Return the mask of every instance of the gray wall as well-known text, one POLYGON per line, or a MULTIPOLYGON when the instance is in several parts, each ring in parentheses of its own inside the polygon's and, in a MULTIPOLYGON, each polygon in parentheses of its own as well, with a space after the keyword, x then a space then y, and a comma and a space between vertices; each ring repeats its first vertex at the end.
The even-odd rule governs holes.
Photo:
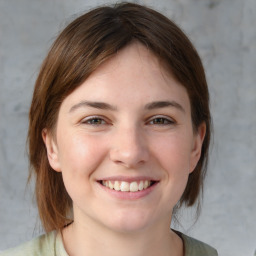
MULTIPOLYGON (((195 225, 191 227, 190 212, 184 212, 181 230, 218 248, 220 255, 227 256, 253 256, 256 244, 256 125, 256 0, 251 0, 143 0, 135 2, 148 4, 174 19, 188 34, 198 49, 205 66, 211 94, 211 106, 214 123, 214 143, 212 148, 209 172, 206 182, 203 207, 201 217, 195 225)), ((26 190, 27 166, 26 147, 27 119, 33 85, 40 64, 48 49, 58 32, 72 19, 74 14, 79 13, 98 4, 106 3, 107 1, 77 0, 0 0, 0 250, 13 246, 30 239, 38 234, 38 223, 35 205, 32 201, 31 193, 32 187, 26 190)))

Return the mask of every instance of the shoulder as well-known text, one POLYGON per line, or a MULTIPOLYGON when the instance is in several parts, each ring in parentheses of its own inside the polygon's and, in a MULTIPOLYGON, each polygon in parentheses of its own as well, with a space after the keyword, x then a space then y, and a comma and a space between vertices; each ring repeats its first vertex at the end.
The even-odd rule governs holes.
POLYGON ((54 256, 54 251, 57 231, 53 231, 49 233, 38 237, 15 248, 10 249, 1 253, 0 252, 0 256, 46 256, 44 255, 50 256, 54 256))
POLYGON ((185 252, 185 256, 217 256, 218 254, 216 249, 205 243, 193 238, 186 235, 180 232, 175 231, 182 239, 184 243, 185 252))

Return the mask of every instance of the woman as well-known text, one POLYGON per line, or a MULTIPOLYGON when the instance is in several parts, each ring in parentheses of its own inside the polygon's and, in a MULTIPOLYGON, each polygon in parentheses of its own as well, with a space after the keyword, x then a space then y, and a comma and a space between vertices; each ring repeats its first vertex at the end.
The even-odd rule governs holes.
POLYGON ((1 256, 14 255, 59 255, 64 256, 103 255, 157 255, 161 256, 202 255, 217 255, 216 250, 205 244, 169 228, 173 215, 173 210, 183 205, 190 206, 198 203, 206 169, 208 150, 210 139, 210 119, 208 90, 204 72, 199 56, 186 36, 176 25, 165 17, 153 10, 139 5, 126 3, 110 7, 100 7, 82 15, 65 28, 53 45, 43 64, 36 83, 30 111, 30 120, 28 137, 31 168, 31 173, 36 175, 36 193, 39 212, 46 234, 14 249, 4 252, 1 256))

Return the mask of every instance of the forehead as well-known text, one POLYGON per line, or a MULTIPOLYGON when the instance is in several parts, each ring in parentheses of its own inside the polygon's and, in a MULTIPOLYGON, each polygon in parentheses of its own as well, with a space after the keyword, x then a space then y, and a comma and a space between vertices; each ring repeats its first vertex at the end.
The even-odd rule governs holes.
POLYGON ((141 102, 142 104, 146 104, 151 101, 164 100, 174 100, 167 98, 174 97, 185 104, 189 99, 185 87, 183 86, 175 79, 170 70, 168 70, 161 60, 154 55, 148 48, 137 42, 133 42, 119 51, 113 56, 104 62, 73 92, 65 99, 63 103, 67 101, 71 102, 80 100, 107 101, 123 104, 126 102, 130 104, 141 102))
POLYGON ((133 41, 125 47, 121 49, 114 55, 109 59, 101 64, 97 68, 92 74, 101 74, 113 72, 116 68, 121 67, 127 66, 128 67, 136 65, 140 71, 144 71, 149 68, 152 73, 161 76, 173 76, 170 68, 168 68, 164 60, 162 60, 158 57, 148 48, 141 43, 137 41, 133 41))

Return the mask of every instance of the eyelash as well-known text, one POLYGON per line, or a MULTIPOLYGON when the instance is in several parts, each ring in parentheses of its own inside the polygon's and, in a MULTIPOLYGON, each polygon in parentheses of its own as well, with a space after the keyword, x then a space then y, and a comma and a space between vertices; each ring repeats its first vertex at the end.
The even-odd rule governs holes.
POLYGON ((156 116, 152 118, 146 123, 153 125, 159 125, 166 126, 175 124, 175 121, 173 119, 162 116, 156 116), (158 122, 160 121, 161 123, 155 123, 153 122, 157 120, 158 122))
MULTIPOLYGON (((166 126, 175 124, 176 122, 172 119, 162 116, 155 116, 150 119, 150 120, 146 122, 146 124, 153 125, 157 125, 166 126)), ((105 118, 98 116, 92 116, 87 118, 86 118, 81 121, 82 124, 85 124, 95 126, 106 125, 110 123, 106 121, 105 118)))
POLYGON ((87 118, 86 118, 81 121, 82 124, 92 125, 95 126, 106 125, 108 122, 103 118, 99 116, 91 116, 87 118), (96 120, 101 122, 100 124, 96 122, 93 121, 97 121, 96 120), (102 123, 103 122, 105 123, 102 123))

